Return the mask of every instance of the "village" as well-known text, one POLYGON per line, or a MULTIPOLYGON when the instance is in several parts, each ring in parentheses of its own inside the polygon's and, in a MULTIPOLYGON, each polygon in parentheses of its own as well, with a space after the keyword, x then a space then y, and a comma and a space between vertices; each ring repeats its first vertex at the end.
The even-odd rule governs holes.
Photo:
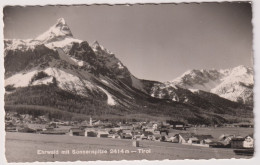
MULTIPOLYGON (((244 136, 237 134, 228 134, 224 133, 217 137, 210 134, 203 134, 190 131, 192 127, 207 127, 203 125, 197 126, 186 124, 184 122, 168 120, 163 122, 159 121, 139 122, 135 121, 123 122, 111 122, 107 120, 102 121, 100 120, 95 120, 90 117, 88 121, 86 120, 81 122, 73 121, 67 121, 55 120, 49 121, 45 116, 41 116, 34 118, 27 114, 18 114, 14 112, 7 112, 5 119, 5 128, 6 132, 14 132, 31 133, 53 135, 81 136, 97 138, 129 139, 132 139, 134 147, 139 147, 139 143, 144 140, 148 140, 156 142, 166 142, 203 147, 220 148, 232 148, 236 154, 253 154, 254 150, 254 139, 252 133, 244 136), (236 150, 234 149, 245 149, 243 150, 236 150)), ((253 125, 247 124, 236 124, 232 125, 226 125, 226 127, 253 127, 253 125)))

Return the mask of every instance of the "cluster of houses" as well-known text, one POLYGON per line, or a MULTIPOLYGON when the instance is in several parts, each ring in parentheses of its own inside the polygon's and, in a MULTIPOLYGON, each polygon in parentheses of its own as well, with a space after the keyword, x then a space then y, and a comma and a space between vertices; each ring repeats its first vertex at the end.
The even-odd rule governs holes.
POLYGON ((26 114, 19 114, 15 112, 7 112, 5 115, 5 123, 12 123, 14 125, 18 125, 32 123, 38 123, 45 124, 49 122, 49 120, 45 117, 47 116, 43 116, 33 117, 32 115, 26 114))
POLYGON ((212 135, 205 135, 186 132, 181 131, 181 133, 176 133, 176 130, 184 130, 188 127, 184 123, 180 122, 162 122, 164 123, 153 122, 145 123, 145 122, 122 124, 111 126, 113 125, 102 123, 101 121, 93 122, 91 118, 89 124, 78 127, 74 127, 70 128, 69 133, 70 136, 81 136, 103 138, 117 138, 124 139, 147 140, 158 141, 163 142, 167 142, 178 143, 186 145, 192 145, 206 147, 236 148, 254 148, 254 143, 253 134, 244 137, 232 135, 221 135, 218 139, 214 139, 212 135))
POLYGON ((214 147, 218 147, 235 148, 254 148, 254 141, 253 134, 250 134, 246 136, 245 137, 232 135, 222 135, 219 137, 219 141, 217 141, 218 144, 215 142, 211 143, 210 145, 214 147))
MULTIPOLYGON (((123 123, 119 122, 113 123, 106 121, 106 122, 99 120, 94 120, 93 121, 91 117, 89 122, 86 121, 81 123, 74 122, 54 121, 47 122, 44 118, 39 118, 46 123, 44 128, 37 127, 31 128, 23 124, 15 123, 20 120, 16 120, 12 117, 6 116, 6 125, 6 131, 34 133, 63 135, 67 134, 71 136, 80 136, 102 138, 127 139, 134 139, 139 141, 144 140, 150 140, 154 141, 167 142, 178 143, 186 145, 192 145, 206 147, 238 148, 254 148, 254 142, 253 135, 248 135, 244 137, 232 135, 221 135, 219 139, 215 139, 210 135, 205 135, 192 133, 185 131, 189 126, 182 122, 178 121, 173 121, 159 122, 155 121, 147 122, 133 122, 123 123), (65 125, 66 129, 59 129, 59 127, 64 127, 65 125), (180 130, 178 134, 176 130, 180 130)), ((29 117, 27 116, 21 116, 24 117, 29 117)))
POLYGON ((148 129, 141 130, 121 129, 120 127, 115 129, 103 129, 97 128, 88 127, 84 128, 71 128, 69 132, 69 136, 84 136, 88 137, 107 138, 133 139, 138 140, 150 140, 154 141, 167 142, 178 143, 186 145, 191 145, 205 147, 231 148, 254 148, 254 140, 252 134, 245 137, 232 135, 222 135, 217 141, 210 135, 203 135, 191 133, 176 133, 178 134, 170 133, 165 132, 167 131, 147 130, 148 129))

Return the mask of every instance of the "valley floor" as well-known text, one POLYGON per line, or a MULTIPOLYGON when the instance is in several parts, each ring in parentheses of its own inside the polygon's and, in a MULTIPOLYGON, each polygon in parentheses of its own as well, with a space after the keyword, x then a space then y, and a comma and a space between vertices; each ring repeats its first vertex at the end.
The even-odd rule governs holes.
POLYGON ((12 132, 6 132, 6 158, 8 162, 33 162, 37 161, 42 162, 67 161, 78 161, 76 160, 84 161, 107 160, 141 160, 145 159, 150 160, 162 160, 167 159, 171 160, 184 159, 209 159, 214 158, 219 159, 242 158, 247 159, 252 157, 250 156, 246 156, 236 155, 233 151, 233 149, 227 148, 210 148, 195 146, 178 144, 178 143, 159 142, 151 141, 140 141, 140 147, 135 147, 132 145, 133 141, 125 139, 95 138, 78 136, 58 135, 50 135, 36 134, 12 132), (43 151, 54 151, 59 153, 57 154, 42 154, 43 151), (82 151, 88 152, 88 151, 97 153, 93 153, 83 154, 82 151), (138 153, 145 150, 149 153, 138 153), (77 154, 73 154, 73 150, 77 150, 77 154), (69 150, 69 153, 66 152, 62 153, 62 151, 66 151, 69 150), (100 153, 106 151, 108 153, 100 153))

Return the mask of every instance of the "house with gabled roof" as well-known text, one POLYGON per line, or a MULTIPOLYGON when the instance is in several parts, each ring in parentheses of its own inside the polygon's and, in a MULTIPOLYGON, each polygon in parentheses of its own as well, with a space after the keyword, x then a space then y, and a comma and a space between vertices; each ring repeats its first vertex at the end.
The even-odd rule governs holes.
POLYGON ((84 133, 85 135, 83 136, 90 137, 97 137, 97 130, 99 129, 95 128, 85 128, 84 130, 85 132, 84 133))
POLYGON ((85 135, 85 131, 77 127, 73 128, 70 128, 69 133, 70 136, 84 136, 85 135))
POLYGON ((236 136, 234 135, 224 135, 226 134, 222 135, 219 137, 219 142, 220 142, 226 147, 230 147, 231 140, 236 136))
POLYGON ((185 144, 183 143, 188 143, 189 139, 193 137, 194 137, 195 134, 193 133, 178 133, 180 134, 176 134, 175 136, 177 139, 178 143, 185 144))
POLYGON ((109 132, 105 130, 98 130, 97 133, 97 137, 100 138, 108 138, 109 132))
POLYGON ((252 133, 251 135, 248 135, 244 137, 238 136, 239 137, 234 137, 231 141, 231 148, 239 148, 237 149, 244 148, 253 148, 254 146, 254 141, 252 133))
POLYGON ((212 140, 213 139, 212 135, 202 135, 191 133, 179 133, 172 137, 172 142, 177 142, 183 144, 200 144, 204 145, 205 144, 209 144, 212 140))

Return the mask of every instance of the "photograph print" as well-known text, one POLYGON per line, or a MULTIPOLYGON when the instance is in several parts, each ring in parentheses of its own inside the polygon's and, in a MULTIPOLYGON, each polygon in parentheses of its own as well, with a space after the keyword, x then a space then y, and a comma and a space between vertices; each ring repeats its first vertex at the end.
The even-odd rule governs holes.
POLYGON ((5 93, 4 97, 5 123, 5 155, 7 162, 72 162, 76 161, 151 160, 218 159, 251 159, 254 154, 254 104, 253 95, 254 79, 252 37, 252 4, 248 2, 225 2, 219 3, 212 2, 208 3, 143 4, 123 5, 84 5, 22 6, 5 6, 3 11, 4 33, 4 83, 5 93))

